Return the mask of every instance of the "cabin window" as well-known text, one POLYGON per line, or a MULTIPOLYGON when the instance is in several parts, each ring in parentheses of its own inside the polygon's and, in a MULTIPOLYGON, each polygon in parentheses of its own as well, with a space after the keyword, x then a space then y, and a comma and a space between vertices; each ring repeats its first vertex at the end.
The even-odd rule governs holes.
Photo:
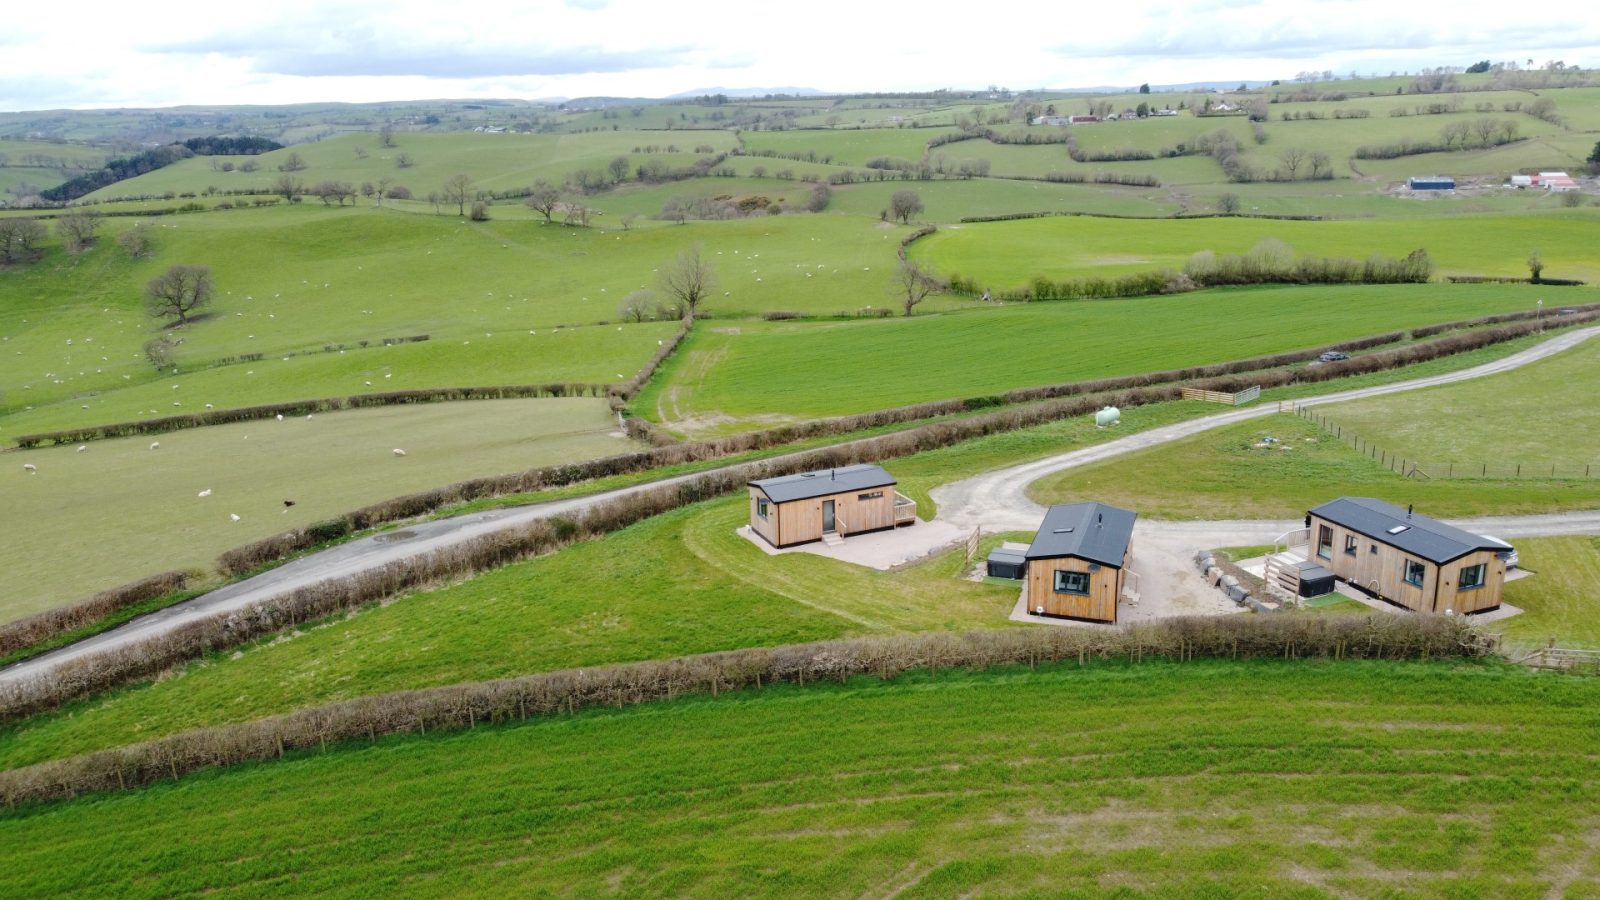
POLYGON ((1404 579, 1406 583, 1416 586, 1421 587, 1425 581, 1426 569, 1424 563, 1413 560, 1405 561, 1404 579))
POLYGON ((880 499, 884 496, 884 491, 876 491, 858 495, 858 501, 866 501, 880 499))
POLYGON ((1479 564, 1461 568, 1458 581, 1458 589, 1463 590, 1479 588, 1484 586, 1486 578, 1486 564, 1479 564))
POLYGON ((1333 541, 1332 530, 1330 526, 1321 524, 1318 528, 1317 553, 1318 557, 1324 559, 1331 559, 1333 541))
POLYGON ((1054 590, 1058 593, 1064 593, 1085 595, 1089 594, 1089 574, 1084 572, 1058 571, 1054 574, 1054 590))
POLYGON ((1353 535, 1347 535, 1345 539, 1344 552, 1348 555, 1356 555, 1358 547, 1358 538, 1353 535))
POLYGON ((758 498, 756 502, 756 512, 759 517, 765 519, 769 517, 769 501, 764 498, 758 498))

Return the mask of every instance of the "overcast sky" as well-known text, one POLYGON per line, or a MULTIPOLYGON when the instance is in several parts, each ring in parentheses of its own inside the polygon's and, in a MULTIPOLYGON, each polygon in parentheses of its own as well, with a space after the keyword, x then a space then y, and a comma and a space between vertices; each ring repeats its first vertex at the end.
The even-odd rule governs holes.
POLYGON ((661 96, 709 87, 806 87, 826 91, 907 90, 1002 85, 1013 89, 1284 78, 1309 69, 1382 74, 1484 59, 1600 65, 1600 19, 1588 4, 1559 0, 1534 7, 1436 0, 1303 0, 1297 3, 1238 0, 1080 2, 807 0, 802 2, 695 0, 359 0, 239 2, 81 0, 63 7, 50 2, 10 4, 0 28, 0 106, 2 110, 490 97, 661 96))

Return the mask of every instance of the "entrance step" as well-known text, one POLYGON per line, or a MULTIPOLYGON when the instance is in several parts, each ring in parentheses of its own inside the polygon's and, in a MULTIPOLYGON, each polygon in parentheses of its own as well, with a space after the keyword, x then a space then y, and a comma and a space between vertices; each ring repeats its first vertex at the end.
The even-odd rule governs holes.
POLYGON ((833 547, 843 546, 845 540, 835 532, 824 533, 821 539, 826 546, 833 547))

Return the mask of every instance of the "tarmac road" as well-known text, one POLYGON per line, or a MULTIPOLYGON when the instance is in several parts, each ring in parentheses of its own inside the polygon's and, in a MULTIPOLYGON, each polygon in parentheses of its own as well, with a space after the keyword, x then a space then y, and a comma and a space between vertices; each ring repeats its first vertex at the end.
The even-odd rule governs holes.
MULTIPOLYGON (((333 547, 138 619, 96 636, 0 670, 0 683, 37 677, 66 662, 136 643, 215 614, 236 611, 326 580, 340 578, 542 518, 578 511, 614 498, 696 477, 694 473, 584 497, 477 513, 417 524, 333 547)), ((939 507, 938 519, 968 530, 979 525, 988 530, 1034 530, 1044 510, 1025 495, 1027 486, 1045 475, 1170 442, 1211 429, 1272 414, 1275 403, 1213 415, 1136 434, 1072 452, 987 473, 934 489, 931 494, 939 507)), ((1600 333, 1600 326, 1568 332, 1506 358, 1467 370, 1298 400, 1299 405, 1316 405, 1414 390, 1506 372, 1561 352, 1600 333)), ((1173 540, 1187 536, 1194 547, 1268 542, 1299 522, 1141 522, 1138 527, 1153 538, 1173 540)), ((1600 533, 1600 511, 1468 520, 1455 524, 1504 537, 1600 533)))

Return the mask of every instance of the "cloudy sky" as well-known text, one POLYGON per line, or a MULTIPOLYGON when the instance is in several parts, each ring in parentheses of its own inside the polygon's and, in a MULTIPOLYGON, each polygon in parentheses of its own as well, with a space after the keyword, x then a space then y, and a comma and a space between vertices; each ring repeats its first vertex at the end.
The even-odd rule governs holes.
POLYGON ((488 97, 659 96, 710 87, 807 87, 827 91, 900 90, 999 85, 1017 89, 1292 77, 1304 69, 1385 74, 1484 59, 1600 65, 1600 17, 1573 0, 1541 4, 1532 16, 1504 4, 1435 0, 1235 0, 1082 2, 807 0, 801 3, 760 0, 385 0, 275 0, 263 3, 80 0, 65 7, 49 3, 14 4, 0 29, 0 110, 488 97))

